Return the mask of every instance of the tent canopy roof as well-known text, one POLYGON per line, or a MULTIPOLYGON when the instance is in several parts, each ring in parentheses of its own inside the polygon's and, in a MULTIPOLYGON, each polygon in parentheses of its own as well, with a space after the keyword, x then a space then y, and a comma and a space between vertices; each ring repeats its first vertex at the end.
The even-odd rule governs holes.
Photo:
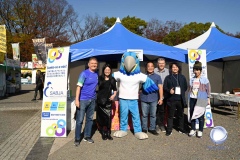
POLYGON ((183 49, 206 49, 207 55, 207 62, 223 58, 224 59, 229 60, 229 57, 233 57, 236 58, 236 56, 240 56, 240 39, 233 37, 224 34, 218 30, 213 22, 210 28, 203 34, 191 40, 181 44, 175 46, 175 47, 183 49))
POLYGON ((159 56, 180 61, 185 63, 185 55, 188 51, 169 46, 150 40, 135 34, 126 29, 121 23, 119 17, 115 24, 109 29, 105 32, 99 35, 81 42, 74 44, 70 46, 71 62, 91 57, 95 56, 106 55, 122 54, 128 50, 126 49, 142 49, 145 56, 148 55, 159 56))

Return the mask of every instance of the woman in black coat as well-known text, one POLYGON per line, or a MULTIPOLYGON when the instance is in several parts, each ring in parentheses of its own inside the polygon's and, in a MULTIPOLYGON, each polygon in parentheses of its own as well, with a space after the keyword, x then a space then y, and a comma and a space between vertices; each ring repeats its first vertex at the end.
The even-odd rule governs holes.
POLYGON ((105 140, 110 139, 108 140, 113 140, 113 138, 111 136, 111 129, 112 105, 112 101, 115 97, 117 92, 116 84, 116 80, 111 76, 112 74, 112 70, 109 64, 105 64, 102 69, 102 74, 99 78, 98 82, 99 86, 97 100, 97 106, 98 104, 97 111, 97 122, 100 129, 100 131, 102 135, 102 139, 105 140))
POLYGON ((186 106, 185 92, 187 91, 187 82, 185 76, 181 74, 181 68, 179 64, 174 62, 172 63, 171 63, 169 68, 170 70, 170 75, 169 75, 165 78, 163 87, 164 91, 165 98, 167 103, 168 110, 167 125, 167 129, 166 136, 170 136, 172 133, 173 123, 173 119, 176 109, 177 111, 177 113, 179 125, 179 132, 181 133, 185 133, 184 126, 184 106, 186 106))

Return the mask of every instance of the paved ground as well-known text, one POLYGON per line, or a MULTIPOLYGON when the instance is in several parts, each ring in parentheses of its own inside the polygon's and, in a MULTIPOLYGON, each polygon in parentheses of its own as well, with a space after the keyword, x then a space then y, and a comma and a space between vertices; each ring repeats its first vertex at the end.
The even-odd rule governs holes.
POLYGON ((204 130, 203 138, 189 137, 174 130, 171 136, 167 137, 162 133, 158 136, 156 136, 149 134, 149 139, 145 140, 137 140, 129 130, 127 137, 121 138, 116 138, 112 141, 103 141, 95 126, 93 126, 93 138, 95 142, 93 145, 82 141, 79 147, 73 146, 74 131, 70 131, 67 138, 40 138, 41 108, 41 101, 37 102, 31 102, 34 85, 23 85, 21 94, 8 97, 0 100, 0 160, 16 159, 20 160, 25 159, 43 160, 78 159, 133 159, 185 159, 240 159, 240 120, 236 120, 236 116, 234 114, 229 108, 215 108, 213 112, 213 117, 215 126, 223 126, 228 132, 228 137, 224 144, 216 146, 213 143, 209 138, 210 128, 204 130))

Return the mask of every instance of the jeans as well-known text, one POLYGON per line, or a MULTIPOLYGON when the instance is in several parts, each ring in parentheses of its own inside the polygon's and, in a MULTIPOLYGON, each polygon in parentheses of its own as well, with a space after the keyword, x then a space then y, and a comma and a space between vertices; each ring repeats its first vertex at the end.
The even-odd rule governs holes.
POLYGON ((142 128, 143 130, 147 130, 148 128, 148 116, 150 112, 150 123, 149 130, 155 130, 156 128, 156 115, 157 105, 157 101, 153 101, 155 102, 141 102, 142 112, 142 128))
POLYGON ((168 132, 172 132, 173 124, 173 118, 176 110, 177 108, 177 113, 179 125, 179 129, 182 130, 184 130, 184 118, 183 107, 184 107, 182 103, 182 101, 168 101, 167 103, 168 109, 168 113, 167 126, 167 130, 168 132))
POLYGON ((134 100, 122 99, 120 97, 119 101, 120 105, 120 130, 125 131, 127 131, 128 123, 128 114, 130 110, 131 116, 132 114, 132 119, 134 131, 134 133, 142 132, 140 118, 138 104, 138 100, 134 100))
POLYGON ((76 140, 80 140, 80 136, 82 128, 82 126, 85 114, 86 112, 86 119, 84 133, 84 137, 91 137, 92 126, 93 122, 93 118, 95 107, 95 99, 90 99, 92 100, 80 100, 80 108, 77 108, 76 111, 77 112, 76 117, 76 121, 75 138, 76 140))
POLYGON ((166 109, 166 104, 165 100, 163 100, 163 104, 161 105, 157 105, 156 118, 156 125, 159 125, 159 128, 161 126, 165 126, 164 122, 166 111, 165 113, 166 109))
MULTIPOLYGON (((190 99, 190 119, 192 117, 194 110, 195 104, 196 106, 197 99, 191 98, 190 99)), ((199 131, 202 131, 203 133, 204 121, 204 113, 201 117, 197 118, 199 122, 199 131)), ((192 130, 196 130, 195 125, 196 127, 196 119, 192 119, 191 122, 191 128, 192 130)))

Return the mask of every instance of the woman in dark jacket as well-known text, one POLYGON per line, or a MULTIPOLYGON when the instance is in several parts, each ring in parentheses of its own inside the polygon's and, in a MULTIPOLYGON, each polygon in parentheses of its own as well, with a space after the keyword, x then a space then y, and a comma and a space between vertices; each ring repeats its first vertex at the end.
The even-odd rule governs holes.
POLYGON ((100 129, 100 131, 102 135, 102 139, 105 140, 110 139, 108 140, 113 140, 113 138, 111 136, 111 127, 112 105, 112 101, 115 97, 117 92, 116 84, 116 80, 111 76, 112 72, 112 70, 109 64, 105 64, 102 69, 102 74, 99 78, 98 82, 99 86, 97 100, 97 106, 98 104, 97 113, 97 122, 100 129))
POLYGON ((44 78, 41 71, 39 70, 37 70, 36 77, 36 84, 34 98, 33 97, 32 101, 35 101, 37 96, 38 90, 40 94, 40 98, 37 100, 42 100, 43 98, 43 90, 44 82, 44 78))
POLYGON ((185 92, 186 92, 188 85, 187 87, 187 82, 185 76, 181 74, 181 68, 178 63, 172 62, 174 63, 171 63, 169 68, 170 70, 170 75, 167 76, 164 81, 164 85, 163 87, 165 96, 164 98, 166 99, 168 108, 167 127, 167 129, 166 136, 170 136, 172 134, 173 120, 174 115, 177 108, 177 113, 179 125, 179 132, 181 133, 185 133, 184 126, 184 106, 186 106, 185 92))

